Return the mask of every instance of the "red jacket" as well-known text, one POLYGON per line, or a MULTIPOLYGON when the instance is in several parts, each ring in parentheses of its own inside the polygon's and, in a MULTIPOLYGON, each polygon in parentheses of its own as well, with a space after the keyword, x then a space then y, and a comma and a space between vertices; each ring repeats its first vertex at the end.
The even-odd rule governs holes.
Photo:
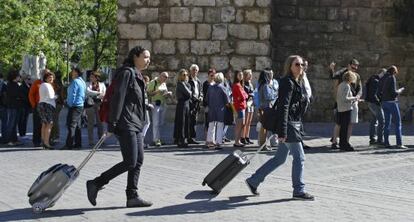
POLYGON ((29 101, 33 109, 34 108, 35 108, 38 103, 39 103, 40 97, 39 93, 40 85, 43 82, 39 79, 33 82, 29 92, 29 101))
POLYGON ((232 87, 233 103, 236 110, 239 111, 246 109, 247 105, 246 101, 248 97, 248 95, 243 88, 240 83, 234 83, 232 87))

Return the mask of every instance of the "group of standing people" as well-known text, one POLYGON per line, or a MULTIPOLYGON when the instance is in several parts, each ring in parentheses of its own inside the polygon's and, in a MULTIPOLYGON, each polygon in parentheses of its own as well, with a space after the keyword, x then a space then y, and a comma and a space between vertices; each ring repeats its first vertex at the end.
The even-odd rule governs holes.
POLYGON ((331 140, 333 149, 340 149, 346 151, 353 151, 354 149, 349 140, 352 134, 352 124, 358 123, 358 103, 362 101, 366 101, 372 114, 372 118, 370 122, 370 139, 369 144, 381 147, 391 147, 389 140, 389 133, 392 120, 395 122, 396 148, 408 148, 402 144, 401 120, 401 116, 398 103, 398 95, 402 93, 405 88, 397 88, 396 77, 398 73, 398 68, 393 65, 386 69, 382 69, 377 73, 373 75, 366 81, 365 86, 363 86, 360 76, 357 72, 359 65, 358 60, 352 58, 347 67, 334 72, 335 62, 330 65, 330 77, 335 80, 334 91, 336 100, 335 107, 335 124, 333 136, 331 140), (338 135, 340 139, 338 147, 337 139, 338 135))

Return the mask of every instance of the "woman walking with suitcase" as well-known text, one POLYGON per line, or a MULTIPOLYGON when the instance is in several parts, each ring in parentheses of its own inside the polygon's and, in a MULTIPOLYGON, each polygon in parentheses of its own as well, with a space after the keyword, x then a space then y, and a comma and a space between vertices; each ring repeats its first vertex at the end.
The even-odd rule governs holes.
POLYGON ((303 180, 304 161, 305 159, 302 143, 302 137, 301 133, 302 129, 301 114, 304 107, 305 98, 301 88, 302 75, 303 77, 304 63, 302 57, 296 55, 292 55, 287 58, 284 65, 284 77, 280 80, 279 97, 277 104, 277 114, 279 118, 277 129, 278 139, 280 144, 274 157, 270 159, 263 165, 250 177, 246 181, 247 184, 251 192, 256 195, 259 194, 257 190, 258 186, 264 181, 265 177, 275 170, 281 165, 286 162, 289 152, 293 155, 292 172, 293 194, 293 199, 308 200, 314 200, 313 196, 305 192, 305 184, 303 180))
POLYGON ((150 52, 139 45, 131 49, 122 67, 117 72, 113 81, 116 81, 110 104, 108 126, 108 133, 114 133, 119 141, 123 159, 122 161, 92 180, 86 182, 88 199, 93 206, 95 206, 98 191, 106 184, 113 179, 123 173, 128 172, 127 180, 126 195, 127 198, 126 207, 147 207, 152 205, 152 203, 141 198, 138 194, 138 182, 141 168, 144 156, 142 130, 145 124, 145 84, 141 72, 149 67, 150 59, 150 52))

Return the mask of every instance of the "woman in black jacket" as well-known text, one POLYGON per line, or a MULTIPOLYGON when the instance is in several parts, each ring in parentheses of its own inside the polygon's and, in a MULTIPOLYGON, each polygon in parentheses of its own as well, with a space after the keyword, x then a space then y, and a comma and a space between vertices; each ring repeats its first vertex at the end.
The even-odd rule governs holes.
POLYGON ((292 170, 293 196, 294 199, 306 200, 314 200, 313 196, 305 192, 305 184, 303 180, 303 173, 305 157, 301 141, 302 141, 302 120, 301 118, 305 103, 305 97, 301 87, 303 72, 305 64, 304 63, 303 58, 297 55, 292 55, 286 59, 284 67, 284 77, 280 80, 279 89, 279 98, 277 104, 277 114, 279 118, 277 125, 277 132, 280 144, 274 157, 261 166, 253 175, 246 180, 246 182, 250 190, 254 194, 258 196, 257 187, 264 181, 265 177, 285 162, 290 152, 293 157, 292 170))
POLYGON ((145 102, 144 98, 145 92, 145 85, 141 71, 149 67, 150 59, 150 52, 140 46, 136 46, 131 50, 122 67, 117 72, 114 78, 115 83, 110 105, 108 125, 108 135, 115 134, 118 139, 123 157, 123 161, 117 164, 94 179, 87 181, 87 193, 90 203, 95 207, 97 194, 100 189, 111 180, 123 173, 128 172, 126 192, 127 200, 126 207, 147 207, 153 204, 139 197, 137 192, 140 172, 144 156, 142 130, 145 123, 145 102))
POLYGON ((176 108, 174 127, 174 138, 177 143, 177 147, 187 147, 188 145, 186 139, 190 138, 189 131, 190 133, 190 124, 189 120, 190 114, 190 108, 189 104, 192 93, 190 84, 188 83, 188 79, 189 79, 187 70, 181 69, 178 73, 177 79, 176 92, 176 97, 178 102, 176 108))

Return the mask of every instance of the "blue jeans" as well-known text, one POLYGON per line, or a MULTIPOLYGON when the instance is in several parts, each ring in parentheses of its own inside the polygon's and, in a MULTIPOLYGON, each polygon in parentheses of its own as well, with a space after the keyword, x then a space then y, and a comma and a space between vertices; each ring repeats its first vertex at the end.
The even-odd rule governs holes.
POLYGON ((20 109, 16 108, 7 108, 7 122, 6 126, 7 126, 6 130, 5 139, 4 143, 13 142, 17 142, 17 126, 20 116, 20 109))
POLYGON ((292 168, 292 174, 293 194, 296 195, 305 193, 304 188, 305 184, 303 181, 303 175, 305 156, 301 142, 295 143, 281 143, 274 157, 270 159, 257 170, 252 176, 246 180, 251 185, 257 188, 264 180, 267 175, 268 175, 280 166, 285 163, 290 152, 293 157, 292 168))
POLYGON ((375 140, 375 135, 377 135, 377 142, 383 143, 384 121, 384 114, 383 110, 381 106, 377 104, 369 102, 368 105, 369 108, 373 115, 373 116, 370 122, 370 140, 375 140))
POLYGON ((8 121, 7 113, 7 109, 4 107, 0 107, 0 113, 1 129, 1 136, 2 134, 1 142, 4 143, 6 142, 7 126, 7 119, 8 121))
POLYGON ((166 105, 164 104, 162 104, 158 106, 154 103, 153 104, 154 108, 152 110, 153 137, 153 142, 157 142, 156 141, 161 139, 160 132, 161 127, 164 125, 164 121, 166 109, 166 105))
POLYGON ((389 133, 392 119, 393 121, 394 119, 395 127, 395 132, 397 145, 402 145, 402 132, 401 117, 398 102, 396 101, 384 101, 383 103, 382 101, 382 106, 384 113, 385 120, 384 133, 384 143, 389 146, 389 133))

